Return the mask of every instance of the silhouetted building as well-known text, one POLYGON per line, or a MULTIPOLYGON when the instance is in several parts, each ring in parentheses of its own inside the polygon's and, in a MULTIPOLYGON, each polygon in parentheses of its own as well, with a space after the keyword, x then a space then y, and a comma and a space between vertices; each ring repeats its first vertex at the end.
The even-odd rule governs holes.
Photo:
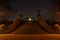
POLYGON ((54 14, 54 19, 55 23, 56 23, 60 22, 60 0, 56 0, 55 3, 56 10, 54 14))
POLYGON ((12 10, 13 9, 10 2, 15 0, 0 0, 0 7, 10 10, 12 10))
POLYGON ((9 20, 7 18, 7 12, 3 9, 0 8, 0 25, 3 24, 9 25, 13 22, 9 20))

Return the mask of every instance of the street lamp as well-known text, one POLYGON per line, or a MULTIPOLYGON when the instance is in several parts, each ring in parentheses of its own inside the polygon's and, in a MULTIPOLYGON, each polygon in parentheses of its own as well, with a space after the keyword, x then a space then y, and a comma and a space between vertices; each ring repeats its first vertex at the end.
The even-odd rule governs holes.
POLYGON ((31 21, 33 19, 30 18, 27 20, 31 21))

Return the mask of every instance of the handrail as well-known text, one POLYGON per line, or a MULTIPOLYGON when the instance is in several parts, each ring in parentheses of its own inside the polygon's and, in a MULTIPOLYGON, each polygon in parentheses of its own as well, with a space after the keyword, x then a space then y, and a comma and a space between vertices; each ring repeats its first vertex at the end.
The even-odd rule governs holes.
POLYGON ((42 25, 43 28, 52 33, 56 33, 55 29, 51 28, 54 27, 49 25, 44 21, 46 20, 43 20, 41 16, 38 18, 38 21, 41 26, 42 25))

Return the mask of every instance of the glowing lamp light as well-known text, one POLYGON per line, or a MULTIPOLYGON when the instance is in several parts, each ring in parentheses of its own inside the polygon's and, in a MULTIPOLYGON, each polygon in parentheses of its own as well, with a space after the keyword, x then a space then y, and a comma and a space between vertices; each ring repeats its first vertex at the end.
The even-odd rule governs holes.
POLYGON ((30 18, 27 20, 31 21, 33 19, 30 18))

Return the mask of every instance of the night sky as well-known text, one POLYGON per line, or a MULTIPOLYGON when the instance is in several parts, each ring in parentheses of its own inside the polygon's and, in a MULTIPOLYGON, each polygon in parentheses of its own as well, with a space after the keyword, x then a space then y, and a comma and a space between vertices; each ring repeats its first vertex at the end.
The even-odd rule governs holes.
MULTIPOLYGON (((11 2, 12 6, 13 9, 20 10, 18 9, 23 8, 24 11, 23 16, 24 18, 28 16, 29 17, 35 17, 36 19, 36 9, 40 9, 41 10, 41 14, 44 19, 46 15, 48 12, 48 15, 52 14, 53 9, 52 11, 53 7, 54 9, 54 5, 53 0, 13 0, 15 1, 11 2)), ((13 12, 12 10, 13 14, 12 13, 9 15, 13 17, 10 17, 11 20, 13 20, 17 18, 18 16, 18 12, 16 11, 13 12), (13 15, 14 15, 15 16, 13 16, 13 15)))

